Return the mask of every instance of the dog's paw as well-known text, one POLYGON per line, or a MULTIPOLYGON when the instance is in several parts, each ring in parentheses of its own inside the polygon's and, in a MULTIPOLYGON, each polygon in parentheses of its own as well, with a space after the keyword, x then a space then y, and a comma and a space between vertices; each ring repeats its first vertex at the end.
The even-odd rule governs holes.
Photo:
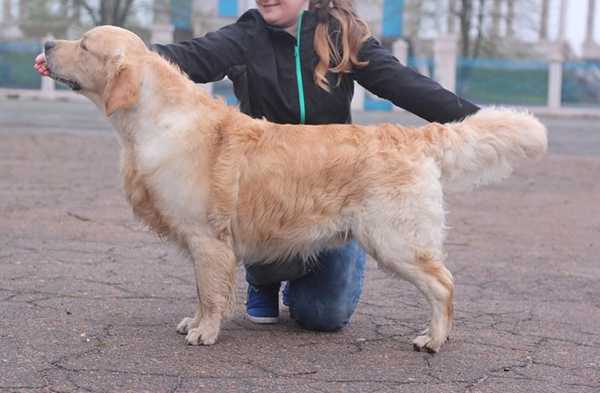
POLYGON ((181 321, 177 326, 176 331, 180 334, 187 334, 189 331, 198 326, 199 322, 200 321, 195 318, 184 317, 181 321))
POLYGON ((192 345, 211 345, 215 343, 218 337, 220 328, 220 323, 217 321, 201 321, 198 327, 192 328, 188 331, 185 339, 187 344, 192 345))
POLYGON ((443 344, 447 339, 437 339, 432 337, 428 334, 427 334, 416 337, 412 342, 414 351, 420 352, 423 351, 431 353, 437 353, 443 344))

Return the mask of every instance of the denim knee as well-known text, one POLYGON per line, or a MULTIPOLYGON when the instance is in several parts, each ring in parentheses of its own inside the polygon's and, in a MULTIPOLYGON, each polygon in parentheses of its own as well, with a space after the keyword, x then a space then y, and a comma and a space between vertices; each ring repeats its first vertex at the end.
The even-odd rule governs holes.
POLYGON ((341 307, 332 305, 326 305, 319 303, 313 304, 296 304, 290 307, 293 317, 300 326, 306 329, 315 331, 330 332, 338 331, 347 325, 353 313, 354 308, 341 307))

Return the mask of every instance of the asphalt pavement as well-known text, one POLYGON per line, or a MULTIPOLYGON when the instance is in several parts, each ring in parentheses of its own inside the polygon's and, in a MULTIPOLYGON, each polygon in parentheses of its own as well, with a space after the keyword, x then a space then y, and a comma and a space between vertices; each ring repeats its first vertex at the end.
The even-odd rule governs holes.
MULTIPOLYGON (((181 318, 192 314, 196 300, 191 264, 170 245, 161 241, 134 219, 120 186, 117 141, 107 121, 90 103, 19 100, 0 100, 0 392, 453 392, 600 393, 600 119, 543 118, 550 131, 550 152, 542 162, 523 164, 508 181, 472 192, 448 196, 449 226, 447 265, 456 278, 455 325, 451 339, 437 355, 414 352, 410 341, 426 326, 430 308, 411 284, 391 278, 370 262, 360 305, 349 326, 338 333, 318 333, 302 330, 283 311, 281 324, 257 326, 243 319, 244 279, 238 271, 238 312, 224 327, 218 343, 210 347, 188 347, 174 329, 181 318)), ((401 113, 356 113, 356 123, 389 122, 418 125, 419 120, 401 113)))

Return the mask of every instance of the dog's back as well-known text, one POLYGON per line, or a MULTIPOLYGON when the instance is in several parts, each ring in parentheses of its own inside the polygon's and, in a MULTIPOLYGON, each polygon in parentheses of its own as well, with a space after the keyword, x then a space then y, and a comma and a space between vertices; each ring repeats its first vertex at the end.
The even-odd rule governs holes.
POLYGON ((440 190, 463 190, 502 179, 508 175, 518 160, 539 158, 547 148, 545 128, 530 114, 503 109, 485 109, 463 121, 445 125, 431 124, 418 128, 408 128, 391 125, 365 126, 343 125, 309 126, 280 125, 259 121, 252 130, 239 130, 234 142, 241 143, 237 148, 239 162, 235 211, 230 212, 239 248, 239 253, 250 260, 277 260, 296 254, 308 257, 327 245, 330 240, 348 236, 358 216, 372 205, 396 200, 398 207, 393 211, 384 212, 381 217, 402 215, 402 206, 410 207, 412 198, 428 198, 426 188, 434 189, 439 182, 440 190), (240 139, 240 132, 251 136, 240 139))

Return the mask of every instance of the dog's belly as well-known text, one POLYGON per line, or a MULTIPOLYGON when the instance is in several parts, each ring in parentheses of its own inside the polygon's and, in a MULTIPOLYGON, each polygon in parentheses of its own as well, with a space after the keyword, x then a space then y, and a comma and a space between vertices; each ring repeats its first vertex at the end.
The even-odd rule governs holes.
POLYGON ((336 247, 351 239, 350 220, 340 217, 336 220, 308 225, 306 223, 298 224, 293 221, 288 222, 275 220, 269 223, 263 222, 259 219, 242 222, 238 222, 233 225, 233 237, 235 241, 236 254, 247 263, 266 263, 279 262, 293 258, 298 258, 304 260, 310 260, 323 250, 336 247))
POLYGON ((399 175, 405 172, 401 165, 391 168, 389 162, 395 162, 387 157, 377 155, 363 146, 327 143, 311 144, 299 137, 292 143, 268 144, 245 155, 239 178, 234 219, 232 226, 237 252, 247 260, 266 260, 271 261, 298 255, 304 258, 310 258, 322 250, 339 243, 340 239, 350 239, 353 225, 372 196, 375 189, 388 194, 384 189, 401 187, 402 181, 397 182, 399 175))

